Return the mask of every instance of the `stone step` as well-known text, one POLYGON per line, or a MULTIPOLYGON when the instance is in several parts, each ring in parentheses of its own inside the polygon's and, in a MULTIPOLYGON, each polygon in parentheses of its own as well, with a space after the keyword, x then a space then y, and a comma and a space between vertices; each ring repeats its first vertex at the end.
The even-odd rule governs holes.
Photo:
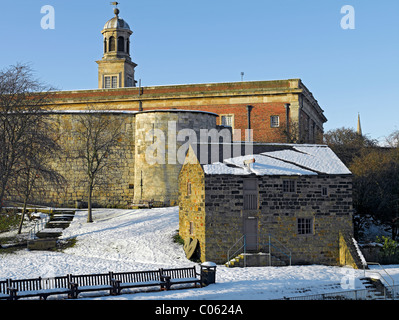
POLYGON ((65 221, 59 220, 61 221, 49 221, 46 226, 46 228, 60 228, 64 229, 70 226, 71 221, 65 221))
POLYGON ((39 232, 35 235, 39 238, 56 238, 62 235, 63 229, 61 228, 44 228, 39 232))
POLYGON ((249 253, 241 254, 232 259, 224 265, 228 267, 244 267, 244 265, 247 267, 273 266, 285 266, 286 264, 285 262, 272 255, 265 253, 257 252, 259 253, 249 253))

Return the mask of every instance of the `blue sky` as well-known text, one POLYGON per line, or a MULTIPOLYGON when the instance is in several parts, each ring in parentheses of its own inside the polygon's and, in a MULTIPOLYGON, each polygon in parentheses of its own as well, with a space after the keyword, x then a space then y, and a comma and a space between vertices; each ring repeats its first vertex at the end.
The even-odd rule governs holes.
MULTIPOLYGON (((381 139, 399 128, 399 12, 399 0, 372 1, 368 0, 245 0, 203 0, 199 1, 179 0, 121 0, 119 7, 121 17, 127 21, 134 33, 131 38, 131 59, 137 63, 136 78, 141 79, 144 86, 176 84, 241 81, 240 73, 245 72, 244 81, 300 78, 313 94, 325 112, 328 121, 325 125, 325 130, 341 127, 356 127, 358 111, 360 112, 363 132, 372 138, 381 139), (343 5, 351 5, 355 11, 355 29, 343 30, 340 24, 342 18, 341 9, 343 5)), ((106 21, 113 17, 113 8, 108 0, 19 0, 7 1, 1 0, 0 28, 2 42, 0 53, 0 69, 19 62, 29 62, 41 80, 61 90, 97 88, 97 65, 95 61, 101 59, 103 46, 101 30, 106 21), (43 5, 52 5, 55 10, 55 29, 42 30, 40 22, 44 15, 40 11, 43 5)))

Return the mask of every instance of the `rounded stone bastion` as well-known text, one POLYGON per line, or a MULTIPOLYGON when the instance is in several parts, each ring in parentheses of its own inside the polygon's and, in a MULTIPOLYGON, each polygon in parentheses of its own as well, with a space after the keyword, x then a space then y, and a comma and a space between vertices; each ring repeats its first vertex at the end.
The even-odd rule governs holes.
POLYGON ((216 120, 217 114, 208 112, 172 109, 166 110, 153 110, 136 113, 135 118, 135 150, 134 193, 134 202, 155 200, 162 202, 166 205, 176 205, 178 201, 178 177, 186 154, 190 143, 200 141, 200 130, 203 129, 209 130, 216 129, 216 120))
MULTIPOLYGON (((75 110, 45 111, 44 114, 52 128, 52 133, 62 149, 57 155, 49 155, 48 164, 65 178, 61 184, 50 181, 37 180, 37 187, 31 197, 31 203, 36 204, 69 207, 86 206, 88 193, 87 162, 85 158, 85 148, 86 144, 82 135, 82 122, 87 123, 90 119, 99 117, 107 121, 109 129, 117 125, 120 131, 117 141, 106 155, 107 165, 96 178, 96 184, 93 191, 92 201, 93 207, 118 207, 125 208, 135 203, 151 201, 156 201, 163 205, 176 205, 178 201, 178 177, 190 143, 200 139, 200 129, 216 129, 216 114, 210 112, 171 109, 167 110, 130 111, 118 110, 75 110)), ((17 193, 9 196, 16 201, 22 201, 17 193)))

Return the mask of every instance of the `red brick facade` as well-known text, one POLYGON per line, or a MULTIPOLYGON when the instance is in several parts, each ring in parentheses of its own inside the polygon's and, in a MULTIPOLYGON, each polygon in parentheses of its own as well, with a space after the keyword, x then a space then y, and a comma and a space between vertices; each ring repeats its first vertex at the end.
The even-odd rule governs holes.
POLYGON ((250 126, 253 131, 253 141, 258 142, 291 142, 314 143, 321 142, 317 139, 323 131, 323 123, 327 121, 320 107, 310 91, 303 85, 300 79, 291 79, 287 80, 243 82, 147 87, 137 88, 104 89, 56 92, 55 103, 52 107, 56 109, 70 109, 75 110, 84 109, 89 105, 94 109, 123 110, 139 110, 140 103, 144 110, 170 109, 201 110, 215 113, 219 115, 218 124, 222 124, 222 115, 232 115, 231 120, 235 135, 233 140, 245 140, 245 131, 248 127, 248 115, 247 106, 252 105, 250 126), (277 125, 272 126, 271 116, 276 116, 277 125), (241 138, 237 133, 237 129, 241 129, 241 138), (289 104, 289 109, 287 113, 285 104, 289 104), (287 125, 287 115, 289 120, 287 125))

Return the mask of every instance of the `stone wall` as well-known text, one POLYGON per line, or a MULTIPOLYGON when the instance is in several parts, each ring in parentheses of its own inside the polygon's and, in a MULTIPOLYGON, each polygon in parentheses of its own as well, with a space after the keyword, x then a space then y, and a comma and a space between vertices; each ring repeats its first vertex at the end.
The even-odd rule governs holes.
MULTIPOLYGON (((244 233, 244 219, 254 219, 257 223, 259 242, 267 242, 269 234, 280 242, 279 246, 283 249, 281 244, 292 252, 292 264, 310 264, 315 263, 333 265, 339 265, 339 231, 352 234, 352 182, 350 176, 327 175, 287 177, 283 176, 270 176, 250 177, 258 179, 258 210, 243 211, 243 181, 249 176, 221 175, 204 175, 205 189, 205 223, 197 233, 205 233, 205 249, 200 248, 207 253, 200 259, 222 263, 227 262, 227 252, 231 247, 244 233), (298 234, 298 218, 311 218, 312 234, 298 234), (294 180, 296 185, 296 192, 288 193, 283 191, 283 180, 294 180), (323 187, 327 187, 327 195, 323 195, 323 187)), ((190 219, 196 220, 195 211, 191 211, 190 219)))
MULTIPOLYGON (((117 111, 96 111, 95 113, 114 121, 122 120, 121 135, 119 141, 109 156, 109 160, 114 164, 107 169, 103 181, 95 187, 92 200, 94 206, 109 207, 126 207, 130 204, 143 200, 153 200, 163 202, 167 205, 176 205, 178 201, 178 178, 182 165, 178 155, 182 152, 183 161, 189 144, 185 141, 179 141, 177 135, 181 129, 192 129, 199 139, 201 129, 216 129, 216 115, 208 112, 169 110, 139 112, 117 111), (149 163, 146 154, 147 152, 156 158, 156 163, 149 163), (161 144, 157 145, 159 133, 164 136, 164 140, 161 144), (160 164, 158 156, 163 160, 160 164), (152 151, 148 149, 155 146, 152 151)), ((59 158, 53 158, 52 165, 67 181, 60 186, 44 182, 32 198, 34 203, 58 206, 75 207, 78 201, 87 202, 87 185, 83 160, 78 158, 78 150, 77 129, 80 117, 91 117, 86 111, 58 111, 46 113, 54 128, 62 151, 59 158)))
MULTIPOLYGON (((60 173, 66 179, 66 183, 57 187, 46 182, 36 189, 41 191, 33 195, 33 202, 43 204, 55 206, 76 207, 76 201, 87 201, 87 186, 83 160, 78 158, 78 143, 76 131, 79 124, 79 117, 89 117, 90 114, 83 112, 56 112, 47 114, 54 127, 62 149, 60 156, 53 159, 52 167, 60 173)), ((133 197, 134 169, 134 138, 135 118, 133 113, 117 112, 105 112, 101 114, 111 120, 121 120, 123 123, 121 127, 121 136, 118 144, 110 155, 110 159, 115 164, 108 168, 101 184, 95 187, 92 200, 94 206, 108 207, 109 206, 113 207, 117 206, 126 207, 133 197)))
POLYGON ((136 116, 136 121, 135 152, 136 156, 135 165, 135 189, 134 200, 136 203, 141 200, 153 200, 161 201, 171 205, 176 205, 178 200, 178 178, 189 144, 185 141, 179 141, 178 136, 179 131, 185 129, 192 129, 198 139, 200 138, 200 129, 211 129, 216 128, 216 115, 211 113, 203 112, 196 112, 173 110, 158 110, 139 113, 136 116))
POLYGON ((201 252, 201 256, 206 256, 205 227, 205 194, 204 173, 191 147, 186 158, 186 162, 183 167, 179 175, 179 234, 186 243, 191 238, 199 239, 199 245, 201 252))

